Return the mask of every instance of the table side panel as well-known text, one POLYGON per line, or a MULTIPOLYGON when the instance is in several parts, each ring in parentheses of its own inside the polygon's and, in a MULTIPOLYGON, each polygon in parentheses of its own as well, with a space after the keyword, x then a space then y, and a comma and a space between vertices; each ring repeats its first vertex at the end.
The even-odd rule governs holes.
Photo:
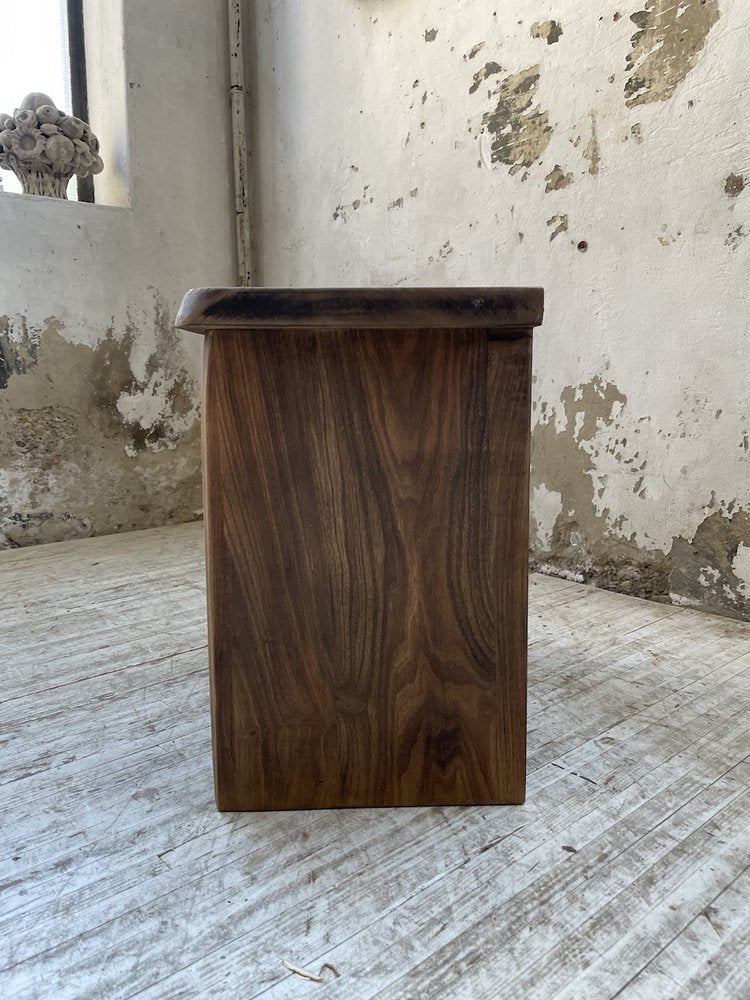
POLYGON ((525 726, 525 621, 507 628, 495 619, 525 613, 528 462, 529 337, 493 343, 479 330, 268 330, 246 337, 241 330, 209 335, 205 388, 205 456, 212 689, 217 798, 223 810, 517 801, 523 798, 525 726), (498 548, 524 543, 521 556, 498 548), (503 528, 510 516, 521 523, 503 528))
POLYGON ((495 616, 498 696, 498 761, 499 795, 504 802, 523 802, 525 797, 526 765, 529 504, 532 338, 524 337, 513 341, 490 344, 488 360, 489 425, 492 429, 489 461, 491 490, 492 547, 497 559, 496 569, 497 603, 495 616))

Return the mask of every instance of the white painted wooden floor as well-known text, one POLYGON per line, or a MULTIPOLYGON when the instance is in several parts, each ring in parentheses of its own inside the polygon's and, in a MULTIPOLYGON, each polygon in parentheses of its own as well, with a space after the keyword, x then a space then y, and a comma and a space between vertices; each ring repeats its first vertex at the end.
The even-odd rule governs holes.
POLYGON ((529 792, 526 806, 220 815, 212 800, 201 528, 191 525, 1 553, 0 707, 0 998, 13 998, 235 997, 244 1000, 481 998, 726 998, 746 1000, 750 995, 750 631, 747 625, 536 576, 531 583, 529 792), (322 978, 318 984, 287 969, 284 961, 322 978))

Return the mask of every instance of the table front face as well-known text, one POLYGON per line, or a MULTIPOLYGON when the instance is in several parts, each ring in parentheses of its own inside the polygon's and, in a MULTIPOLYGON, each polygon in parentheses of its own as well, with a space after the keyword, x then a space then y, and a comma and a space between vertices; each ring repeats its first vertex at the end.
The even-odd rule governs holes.
POLYGON ((530 361, 530 335, 490 343, 484 330, 269 330, 211 332, 206 341, 204 400, 204 460, 214 743, 218 803, 224 810, 522 801, 525 779, 526 616, 530 361))

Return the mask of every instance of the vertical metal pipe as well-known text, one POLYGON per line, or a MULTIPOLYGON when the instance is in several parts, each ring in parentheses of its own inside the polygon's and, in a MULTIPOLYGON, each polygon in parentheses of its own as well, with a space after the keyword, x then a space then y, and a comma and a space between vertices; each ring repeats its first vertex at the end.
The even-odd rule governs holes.
MULTIPOLYGON (((83 0, 67 0, 67 31, 70 72, 70 86, 72 102, 72 108, 67 111, 89 123, 86 68, 83 0)), ((93 177, 77 177, 78 201, 94 202, 94 184, 93 177)))
POLYGON ((242 286, 253 285, 253 269, 251 235, 251 186, 249 176, 247 125, 247 98, 245 86, 245 53, 243 35, 243 3, 252 0, 229 0, 229 51, 230 103, 232 127, 235 195, 235 212, 238 270, 238 283, 242 286))

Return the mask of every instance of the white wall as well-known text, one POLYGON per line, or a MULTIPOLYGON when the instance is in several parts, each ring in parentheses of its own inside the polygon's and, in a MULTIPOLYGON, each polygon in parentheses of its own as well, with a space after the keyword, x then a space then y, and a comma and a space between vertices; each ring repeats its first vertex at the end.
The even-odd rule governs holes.
POLYGON ((547 314, 535 344, 536 389, 532 513, 533 554, 539 565, 608 586, 742 615, 750 613, 750 489, 747 338, 750 211, 750 151, 744 113, 750 77, 744 42, 750 29, 750 7, 742 0, 666 0, 533 2, 322 0, 318 3, 248 1, 247 12, 257 11, 257 48, 248 66, 256 75, 257 256, 261 282, 269 285, 404 284, 540 284, 546 288, 547 314))
POLYGON ((228 99, 226 3, 218 0, 197 4, 181 0, 126 0, 117 0, 96 1, 86 8, 92 128, 100 135, 106 171, 97 182, 98 197, 111 203, 90 205, 19 195, 0 195, 0 349, 2 353, 0 387, 0 544, 22 544, 194 518, 201 508, 198 410, 201 339, 174 331, 173 320, 183 292, 193 285, 235 284, 234 233, 228 99))

